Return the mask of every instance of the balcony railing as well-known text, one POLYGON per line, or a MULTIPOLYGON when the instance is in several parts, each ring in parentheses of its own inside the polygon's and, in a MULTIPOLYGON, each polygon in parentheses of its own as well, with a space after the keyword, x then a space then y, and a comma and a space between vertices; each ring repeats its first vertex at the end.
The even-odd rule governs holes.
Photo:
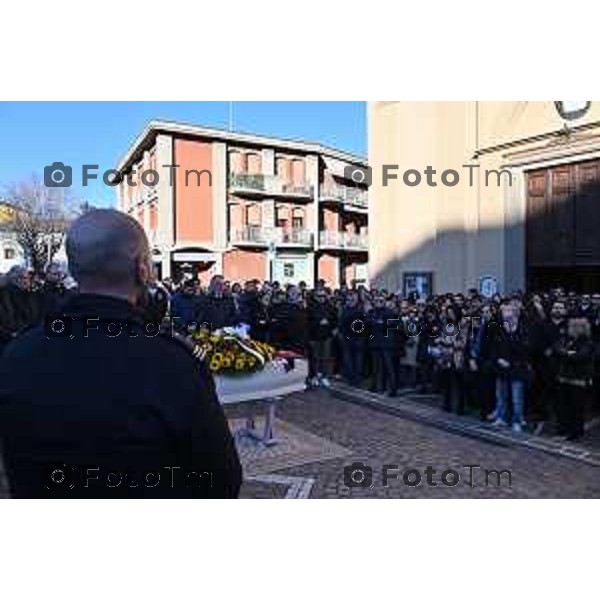
POLYGON ((319 234, 319 245, 324 248, 331 248, 353 250, 368 250, 368 236, 365 234, 357 234, 341 231, 321 231, 319 234))
POLYGON ((233 231, 232 240, 235 243, 253 243, 261 245, 267 245, 270 240, 267 230, 259 226, 247 226, 243 228, 233 231))
POLYGON ((320 191, 320 196, 322 200, 327 200, 334 201, 345 202, 346 196, 346 187, 336 184, 327 184, 321 186, 320 191))
POLYGON ((356 188, 347 188, 346 204, 350 206, 364 209, 368 208, 368 195, 366 191, 356 188))
POLYGON ((321 187, 320 194, 321 200, 336 201, 341 202, 348 208, 357 208, 364 209, 368 208, 368 191, 357 188, 344 186, 337 184, 328 184, 321 187))
POLYGON ((289 245, 312 246, 313 242, 313 234, 307 230, 294 228, 288 229, 280 228, 276 228, 276 243, 285 245, 289 245))
POLYGON ((289 229, 284 228, 253 226, 247 226, 232 232, 232 243, 237 244, 250 244, 266 246, 272 243, 276 245, 299 246, 304 246, 311 247, 313 244, 313 235, 309 230, 294 228, 289 229))
POLYGON ((319 234, 319 245, 323 247, 338 248, 344 248, 344 232, 340 231, 320 231, 319 234))
POLYGON ((364 234, 353 234, 346 232, 345 235, 345 248, 355 250, 368 250, 368 236, 364 234))
POLYGON ((276 176, 259 174, 231 174, 229 183, 232 190, 238 193, 255 194, 285 195, 309 198, 313 197, 313 186, 307 183, 301 184, 297 184, 284 181, 276 176))

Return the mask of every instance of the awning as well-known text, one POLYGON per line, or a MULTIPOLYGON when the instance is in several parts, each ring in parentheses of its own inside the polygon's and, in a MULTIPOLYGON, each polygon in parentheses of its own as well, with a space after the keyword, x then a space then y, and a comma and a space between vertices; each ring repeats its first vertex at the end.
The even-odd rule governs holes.
POLYGON ((179 252, 175 251, 172 255, 172 260, 176 262, 213 262, 217 261, 218 256, 216 253, 202 252, 179 252))

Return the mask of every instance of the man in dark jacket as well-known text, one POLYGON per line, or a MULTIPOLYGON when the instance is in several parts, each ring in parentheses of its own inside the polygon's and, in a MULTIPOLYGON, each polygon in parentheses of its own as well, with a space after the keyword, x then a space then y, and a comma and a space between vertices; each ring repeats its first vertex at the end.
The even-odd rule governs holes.
POLYGON ((362 382, 365 349, 369 330, 370 322, 359 303, 358 294, 354 291, 348 291, 345 303, 340 312, 339 323, 339 335, 341 344, 343 363, 343 376, 350 385, 358 386, 362 382))
POLYGON ((50 263, 46 269, 44 282, 41 288, 37 293, 40 298, 40 307, 41 313, 40 318, 44 318, 47 315, 58 313, 72 293, 67 290, 64 284, 66 274, 59 263, 50 263))
POLYGON ((189 279, 184 282, 181 290, 174 294, 171 303, 171 311, 173 318, 173 322, 176 327, 184 331, 191 327, 201 327, 201 298, 198 292, 198 284, 197 280, 189 279))
POLYGON ((22 331, 38 322, 41 314, 40 295, 31 290, 31 277, 27 270, 20 266, 13 266, 7 274, 4 283, 0 288, 0 351, 17 335, 22 331))
POLYGON ((520 317, 519 310, 510 302, 506 302, 501 306, 500 313, 501 322, 494 333, 495 337, 492 343, 492 362, 496 375, 496 405, 493 417, 495 426, 505 425, 508 417, 508 404, 510 396, 512 411, 512 428, 514 432, 520 432, 524 423, 525 392, 532 373, 529 354, 529 342, 524 322, 520 317))
POLYGON ((371 328, 368 347, 371 354, 373 369, 373 379, 370 391, 379 392, 387 391, 390 396, 395 396, 397 392, 396 356, 397 338, 399 326, 399 316, 386 307, 386 301, 382 294, 374 298, 374 305, 368 315, 371 321, 371 328))
POLYGON ((332 352, 332 340, 337 324, 337 317, 335 309, 331 304, 325 289, 321 288, 314 292, 313 296, 309 298, 308 317, 309 361, 310 365, 309 380, 312 386, 329 388, 330 367, 332 352))
POLYGON ((238 301, 238 318, 239 322, 250 326, 251 335, 260 328, 258 321, 260 320, 261 314, 260 298, 256 286, 255 280, 250 280, 245 283, 244 290, 240 295, 238 301))
POLYGON ((538 371, 535 386, 539 394, 540 401, 541 415, 535 430, 538 434, 542 432, 552 412, 557 419, 563 408, 558 400, 558 384, 556 378, 556 373, 558 366, 555 348, 559 340, 566 334, 567 324, 567 312, 565 303, 561 299, 556 299, 551 307, 549 320, 544 325, 541 338, 538 342, 539 352, 537 360, 538 371))
POLYGON ((199 313, 201 322, 205 324, 212 330, 216 330, 236 325, 238 321, 234 300, 230 292, 225 289, 224 281, 221 275, 214 275, 209 286, 208 294, 202 297, 202 301, 199 313))
POLYGON ((12 495, 18 497, 237 497, 241 481, 241 469, 234 443, 208 371, 179 341, 160 335, 140 321, 136 307, 151 277, 150 253, 145 235, 138 223, 127 215, 111 210, 92 210, 81 217, 72 225, 66 241, 71 271, 80 284, 81 293, 64 305, 65 318, 51 320, 26 332, 7 347, 0 363, 0 437, 12 495))
POLYGON ((269 331, 270 341, 275 347, 295 351, 302 354, 306 354, 307 338, 307 312, 303 304, 302 298, 297 287, 291 285, 285 294, 283 291, 275 292, 270 312, 269 331))

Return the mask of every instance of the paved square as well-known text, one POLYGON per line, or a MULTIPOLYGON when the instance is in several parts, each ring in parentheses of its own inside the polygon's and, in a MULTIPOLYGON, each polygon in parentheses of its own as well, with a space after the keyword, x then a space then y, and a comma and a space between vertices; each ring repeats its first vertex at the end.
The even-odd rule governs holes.
MULTIPOLYGON (((498 444, 488 440, 476 439, 342 400, 320 390, 288 397, 282 401, 278 414, 280 419, 296 428, 350 450, 350 454, 278 469, 271 474, 313 480, 308 497, 315 498, 577 498, 600 498, 600 468, 564 457, 555 456, 519 445, 498 444), (355 461, 362 461, 373 468, 373 486, 369 488, 349 488, 344 484, 343 469, 355 461), (417 469, 423 474, 421 484, 413 487, 403 484, 402 475, 408 469, 417 469), (397 479, 390 480, 387 488, 382 485, 382 468, 383 464, 398 464, 397 479), (460 476, 459 484, 447 487, 441 481, 441 473, 449 469, 456 470, 460 476), (511 488, 506 476, 501 477, 499 488, 495 476, 491 474, 486 485, 484 470, 511 470, 511 488), (439 485, 428 486, 424 471, 429 465, 437 472, 431 479, 439 485), (463 465, 480 465, 480 469, 472 468, 474 488, 469 485, 470 472, 463 465)), ((267 492, 274 484, 252 481, 243 485, 242 497, 274 497, 267 492)), ((254 469, 258 468, 259 457, 254 455, 254 469)))

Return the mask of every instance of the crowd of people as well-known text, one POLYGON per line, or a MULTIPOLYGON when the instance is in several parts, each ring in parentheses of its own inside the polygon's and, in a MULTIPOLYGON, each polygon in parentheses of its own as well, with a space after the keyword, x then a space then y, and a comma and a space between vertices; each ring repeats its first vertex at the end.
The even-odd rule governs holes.
MULTIPOLYGON (((578 295, 559 289, 537 294, 515 294, 485 298, 475 290, 419 298, 353 284, 331 289, 322 279, 311 289, 303 282, 293 286, 266 281, 229 282, 217 275, 204 287, 195 277, 177 281, 165 279, 159 288, 167 298, 173 323, 183 333, 203 326, 214 330, 246 323, 253 338, 306 355, 309 361, 308 386, 329 388, 333 378, 344 380, 347 384, 394 396, 407 387, 423 394, 440 394, 446 411, 475 413, 496 427, 509 426, 517 433, 526 428, 538 433, 545 431, 574 441, 583 437, 586 412, 597 409, 600 386, 600 295, 578 295)), ((0 342, 4 344, 29 325, 58 310, 64 297, 77 292, 72 283, 56 265, 49 265, 44 278, 33 279, 26 270, 15 266, 0 283, 0 342)))
POLYGON ((304 283, 283 286, 276 282, 250 280, 243 284, 229 282, 216 275, 205 289, 194 278, 176 284, 167 279, 164 283, 171 296, 171 311, 183 327, 220 327, 242 323, 249 325, 252 336, 280 347, 296 349, 309 357, 309 386, 329 388, 332 377, 340 378, 352 386, 366 387, 373 392, 397 396, 399 389, 412 388, 421 393, 442 395, 444 409, 462 414, 469 410, 497 427, 510 426, 517 433, 525 427, 539 434, 543 431, 575 441, 583 436, 586 411, 597 409, 600 385, 600 363, 596 349, 600 341, 600 295, 579 295, 559 289, 537 294, 515 294, 485 298, 476 291, 438 295, 427 298, 407 297, 385 290, 353 285, 330 289, 321 279, 312 290, 304 283))

